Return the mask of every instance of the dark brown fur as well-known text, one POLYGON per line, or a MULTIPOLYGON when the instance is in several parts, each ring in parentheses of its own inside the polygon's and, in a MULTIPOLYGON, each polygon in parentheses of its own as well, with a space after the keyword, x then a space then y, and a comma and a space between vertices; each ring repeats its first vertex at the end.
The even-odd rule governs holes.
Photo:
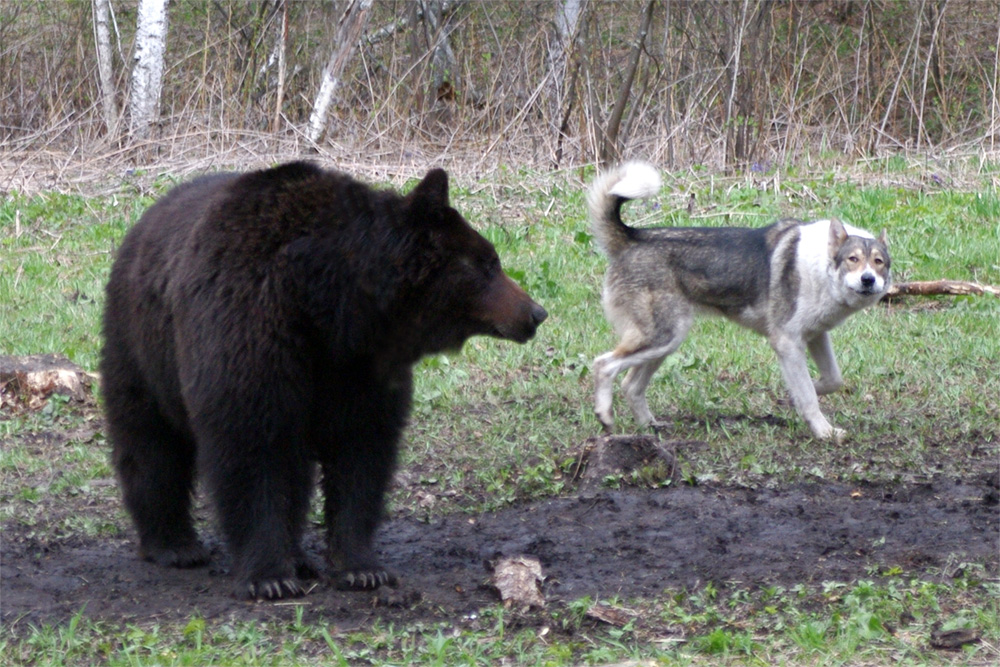
POLYGON ((104 323, 103 388, 114 463, 128 509, 139 532, 139 554, 162 564, 184 567, 205 563, 208 557, 193 528, 190 510, 196 467, 203 476, 233 560, 239 596, 273 598, 303 593, 299 579, 317 574, 300 547, 316 461, 321 465, 331 563, 339 570, 338 586, 369 589, 395 579, 379 565, 371 544, 412 397, 412 365, 424 354, 460 347, 469 336, 484 334, 525 342, 547 314, 503 273, 494 248, 449 205, 446 173, 434 169, 407 197, 371 188, 347 176, 300 162, 261 172, 210 176, 179 186, 150 208, 125 238, 109 279, 104 323))

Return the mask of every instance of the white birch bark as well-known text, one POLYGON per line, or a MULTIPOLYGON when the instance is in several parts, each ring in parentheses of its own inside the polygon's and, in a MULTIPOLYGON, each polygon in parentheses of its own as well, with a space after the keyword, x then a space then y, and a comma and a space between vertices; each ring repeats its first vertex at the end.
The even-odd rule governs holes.
POLYGON ((279 32, 274 49, 277 53, 278 76, 276 96, 275 111, 272 126, 272 131, 276 132, 279 127, 283 103, 286 74, 286 46, 288 30, 288 7, 287 2, 281 1, 280 10, 282 14, 281 23, 279 32))
POLYGON ((577 28, 585 0, 555 0, 556 9, 555 16, 555 31, 554 38, 549 47, 549 64, 552 107, 554 111, 552 117, 557 119, 558 111, 562 108, 568 57, 572 49, 577 33, 577 28))
POLYGON ((110 0, 94 0, 93 4, 94 20, 96 36, 95 40, 98 59, 99 84, 101 94, 103 119, 109 136, 116 132, 118 120, 118 113, 114 83, 112 61, 113 56, 109 26, 110 18, 110 0))
POLYGON ((130 104, 129 129, 132 139, 144 139, 149 137, 151 127, 158 117, 163 75, 167 28, 166 0, 139 0, 135 53, 131 85, 130 104))
POLYGON ((366 22, 373 0, 349 0, 337 30, 335 45, 330 58, 323 72, 321 86, 308 122, 307 136, 309 140, 315 143, 321 139, 326 129, 329 110, 341 83, 341 78, 345 67, 356 46, 358 40, 366 22))

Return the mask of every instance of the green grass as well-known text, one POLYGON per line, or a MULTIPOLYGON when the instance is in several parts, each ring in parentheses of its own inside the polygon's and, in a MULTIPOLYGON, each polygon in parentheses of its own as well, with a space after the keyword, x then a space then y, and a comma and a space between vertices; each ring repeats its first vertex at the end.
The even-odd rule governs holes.
POLYGON ((87 369, 95 370, 98 358, 100 325, 99 316, 104 287, 115 249, 126 231, 153 199, 124 192, 111 196, 90 198, 81 196, 49 193, 28 197, 9 195, 0 203, 0 351, 6 354, 22 355, 58 351, 87 369))
MULTIPOLYGON (((502 608, 484 610, 479 617, 434 625, 341 631, 303 607, 297 623, 236 623, 192 617, 187 624, 113 627, 78 616, 68 625, 0 633, 0 652, 17 664, 403 664, 592 664, 639 659, 690 664, 865 664, 984 663, 991 654, 983 644, 948 656, 928 650, 924 637, 935 623, 976 626, 996 646, 1000 633, 996 583, 975 578, 975 569, 929 582, 881 572, 870 581, 803 584, 793 589, 668 590, 656 600, 573 601, 552 612, 550 632, 523 628, 502 608), (585 611, 599 602, 637 611, 637 623, 611 628, 589 621, 585 611), (666 636, 650 636, 638 620, 651 614, 675 629, 666 636)), ((850 439, 842 449, 815 443, 790 406, 767 341, 722 320, 703 320, 653 380, 648 394, 653 411, 673 422, 673 437, 704 441, 707 445, 681 455, 686 476, 735 484, 787 483, 810 478, 877 481, 909 480, 958 471, 970 442, 996 448, 1000 415, 1000 300, 988 297, 911 299, 856 315, 832 335, 848 388, 822 401, 833 424, 848 427, 850 439)), ((460 356, 431 356, 418 367, 414 409, 401 464, 440 499, 433 511, 480 511, 563 492, 579 444, 599 431, 591 410, 591 361, 616 343, 599 305, 604 263, 591 244, 579 174, 504 173, 485 183, 461 183, 453 195, 455 205, 496 245, 506 268, 551 314, 533 342, 523 346, 487 339, 471 339, 460 356)), ((896 280, 959 279, 1000 285, 1000 194, 986 179, 962 190, 855 184, 838 174, 790 179, 763 191, 744 178, 723 179, 697 171, 672 175, 658 200, 631 204, 626 217, 645 224, 762 225, 779 216, 837 215, 871 231, 888 230, 896 280), (697 196, 695 220, 686 213, 689 194, 697 196)), ((90 371, 98 367, 103 289, 116 246, 153 198, 124 190, 113 195, 9 194, 0 201, 0 353, 18 355, 59 352, 90 371)), ((56 399, 43 410, 0 421, 2 517, 37 526, 37 530, 92 535, 120 534, 127 521, 68 519, 53 528, 34 505, 56 494, 103 500, 115 495, 103 440, 72 407, 56 399), (30 434, 57 428, 67 434, 58 462, 36 457, 30 434)), ((393 512, 423 512, 406 484, 390 498, 393 512)), ((907 163, 868 165, 873 174, 908 174, 907 163)), ((616 403, 620 432, 632 430, 631 416, 616 403)))
MULTIPOLYGON (((22 640, 0 639, 0 648, 12 665, 56 666, 99 663, 105 665, 408 665, 545 665, 604 664, 625 660, 649 660, 656 664, 704 665, 845 664, 880 665, 888 660, 903 665, 948 664, 989 665, 991 650, 981 644, 936 656, 926 650, 925 639, 933 627, 948 630, 974 628, 988 637, 1000 637, 1000 613, 974 590, 982 586, 966 574, 946 584, 890 576, 883 584, 864 579, 855 583, 829 582, 787 588, 774 586, 723 594, 710 583, 696 593, 666 589, 658 602, 578 599, 552 614, 548 626, 519 629, 518 614, 496 607, 447 622, 396 627, 378 622, 365 631, 342 631, 306 605, 296 605, 294 621, 232 622, 208 621, 195 613, 185 622, 165 627, 158 624, 116 626, 88 620, 82 611, 64 626, 35 628, 22 640), (594 622, 587 613, 596 606, 617 611, 631 621, 610 629, 594 622), (650 632, 644 618, 656 620, 656 633, 650 632)), ((988 592, 999 593, 994 582, 988 592)))

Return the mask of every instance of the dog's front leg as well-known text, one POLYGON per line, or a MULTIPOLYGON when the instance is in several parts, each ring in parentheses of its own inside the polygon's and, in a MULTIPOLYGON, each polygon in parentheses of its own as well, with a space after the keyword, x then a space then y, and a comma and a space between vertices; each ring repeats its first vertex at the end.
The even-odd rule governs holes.
POLYGON ((797 411, 807 423, 816 438, 822 440, 833 440, 837 445, 842 442, 846 434, 844 430, 833 427, 821 412, 816 390, 810 377, 806 360, 804 341, 799 338, 784 334, 778 334, 770 337, 770 342, 778 357, 785 382, 797 411))
POLYGON ((820 374, 818 379, 813 382, 817 395, 823 395, 839 391, 844 385, 841 373, 834 355, 831 339, 828 332, 823 332, 808 342, 808 348, 809 352, 816 364, 820 374))

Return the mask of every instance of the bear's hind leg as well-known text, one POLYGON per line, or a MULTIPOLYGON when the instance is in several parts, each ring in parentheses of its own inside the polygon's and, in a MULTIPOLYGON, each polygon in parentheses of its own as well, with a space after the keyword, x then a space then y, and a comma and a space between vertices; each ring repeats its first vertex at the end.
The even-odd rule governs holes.
POLYGON ((143 397, 143 391, 135 386, 123 389, 106 385, 104 390, 109 437, 113 444, 112 459, 122 490, 125 504, 139 535, 139 556, 162 565, 184 568, 205 565, 209 559, 209 553, 199 541, 191 518, 191 503, 194 489, 195 447, 191 439, 172 428, 149 397, 143 397))

